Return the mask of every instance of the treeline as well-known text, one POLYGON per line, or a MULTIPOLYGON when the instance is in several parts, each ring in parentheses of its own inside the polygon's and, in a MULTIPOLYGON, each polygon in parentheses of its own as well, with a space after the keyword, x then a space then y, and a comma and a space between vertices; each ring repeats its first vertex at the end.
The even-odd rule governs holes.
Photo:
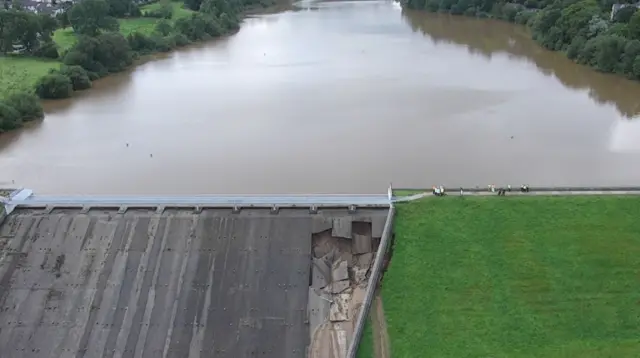
POLYGON ((52 39, 53 32, 58 28, 58 22, 51 16, 22 11, 13 9, 7 10, 0 10, 0 50, 3 54, 14 53, 19 53, 39 57, 58 58, 58 53, 52 39))
POLYGON ((197 11, 189 16, 172 21, 174 7, 168 2, 163 2, 157 10, 144 14, 132 0, 82 0, 56 18, 13 9, 0 11, 0 49, 5 53, 23 53, 29 55, 43 55, 50 58, 59 58, 63 64, 59 70, 54 70, 37 81, 33 92, 13 94, 0 101, 0 132, 17 128, 25 121, 42 117, 42 109, 37 98, 50 99, 68 98, 76 91, 90 88, 94 80, 129 68, 138 56, 156 52, 166 52, 193 42, 214 38, 235 31, 239 26, 241 13, 244 7, 254 3, 237 0, 187 0, 186 7, 197 11), (125 37, 119 31, 119 24, 116 17, 146 16, 159 18, 153 33, 149 35, 136 31, 125 37), (78 37, 76 44, 67 51, 60 53, 51 39, 53 31, 60 26, 70 24, 78 37))
POLYGON ((495 18, 528 26, 535 40, 547 49, 565 52, 568 57, 578 63, 588 65, 602 72, 621 74, 632 79, 640 80, 640 13, 634 5, 621 8, 610 21, 609 16, 613 0, 605 0, 598 2, 594 0, 521 0, 510 2, 487 0, 405 0, 404 5, 409 8, 460 15, 495 18))

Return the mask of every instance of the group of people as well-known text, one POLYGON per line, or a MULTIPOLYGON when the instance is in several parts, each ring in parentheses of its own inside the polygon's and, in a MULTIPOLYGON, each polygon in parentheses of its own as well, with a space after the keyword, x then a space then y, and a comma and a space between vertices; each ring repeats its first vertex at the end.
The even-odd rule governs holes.
POLYGON ((433 186, 432 189, 433 194, 437 196, 444 196, 445 194, 445 190, 443 186, 433 186))
MULTIPOLYGON (((505 188, 496 188, 493 184, 488 186, 490 193, 496 193, 497 191, 498 196, 505 196, 507 192, 511 192, 512 190, 511 185, 509 185, 505 188)), ((445 188, 441 185, 439 186, 432 186, 432 193, 437 196, 445 196, 445 188)), ((529 186, 523 183, 520 188, 521 193, 526 193, 530 191, 529 186)), ((462 196, 464 192, 463 188, 460 188, 460 195, 462 196)))
MULTIPOLYGON (((507 188, 498 188, 497 191, 498 196, 505 196, 507 192, 511 192, 512 190, 511 185, 507 185, 507 188)), ((524 193, 529 192, 529 186, 525 184, 524 184, 520 186, 520 191, 524 193)), ((496 191, 495 185, 489 185, 489 191, 493 193, 497 192, 496 191)))

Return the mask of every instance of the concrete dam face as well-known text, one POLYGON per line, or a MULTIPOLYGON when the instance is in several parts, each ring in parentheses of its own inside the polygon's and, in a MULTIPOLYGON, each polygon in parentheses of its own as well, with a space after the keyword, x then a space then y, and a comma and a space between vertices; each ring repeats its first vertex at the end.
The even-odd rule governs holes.
POLYGON ((55 208, 18 208, 3 221, 0 231, 0 350, 2 357, 267 357, 343 357, 346 353, 377 247, 389 209, 321 209, 315 214, 306 209, 281 209, 276 213, 266 209, 246 209, 236 213, 229 209, 150 208, 108 209, 55 208))

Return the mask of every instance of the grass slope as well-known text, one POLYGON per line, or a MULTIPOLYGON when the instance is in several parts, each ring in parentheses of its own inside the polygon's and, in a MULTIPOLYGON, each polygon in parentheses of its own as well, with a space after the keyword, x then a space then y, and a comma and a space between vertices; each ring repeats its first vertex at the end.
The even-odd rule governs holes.
MULTIPOLYGON (((19 90, 24 90, 31 91, 37 80, 51 69, 59 67, 60 62, 34 58, 20 57, 4 57, 0 56, 0 99, 9 94, 19 90)), ((125 36, 137 31, 146 34, 150 34, 154 31, 155 26, 159 19, 151 18, 132 18, 128 19, 119 19, 120 27, 120 32, 125 36)), ((61 50, 67 50, 75 44, 76 37, 71 26, 63 29, 59 29, 54 32, 53 39, 61 50)), ((182 2, 172 2, 174 13, 172 21, 184 17, 189 16, 194 11, 184 8, 182 2)), ((160 7, 160 3, 153 3, 142 7, 142 11, 147 11, 156 9, 160 7)))
POLYGON ((433 198, 399 205, 395 223, 396 241, 394 256, 382 287, 393 358, 416 357, 562 357, 573 358, 640 357, 640 246, 640 197, 599 197, 465 197, 433 198))
POLYGON ((362 337, 358 347, 357 358, 373 358, 374 356, 373 337, 373 333, 371 320, 369 317, 366 322, 362 337))

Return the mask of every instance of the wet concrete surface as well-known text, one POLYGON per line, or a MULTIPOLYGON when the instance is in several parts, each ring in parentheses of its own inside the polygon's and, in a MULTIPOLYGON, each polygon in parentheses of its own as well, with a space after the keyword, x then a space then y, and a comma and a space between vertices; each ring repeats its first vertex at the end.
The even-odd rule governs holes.
POLYGON ((36 210, 19 208, 6 218, 0 229, 0 350, 2 357, 111 357, 305 357, 310 340, 308 309, 313 228, 327 228, 314 222, 332 222, 339 218, 366 221, 385 220, 386 210, 361 210, 354 214, 345 210, 321 210, 314 216, 306 209, 282 209, 275 215, 267 209, 244 210, 235 214, 229 209, 204 209, 200 210, 140 208, 120 212, 116 209, 70 209, 36 210))

